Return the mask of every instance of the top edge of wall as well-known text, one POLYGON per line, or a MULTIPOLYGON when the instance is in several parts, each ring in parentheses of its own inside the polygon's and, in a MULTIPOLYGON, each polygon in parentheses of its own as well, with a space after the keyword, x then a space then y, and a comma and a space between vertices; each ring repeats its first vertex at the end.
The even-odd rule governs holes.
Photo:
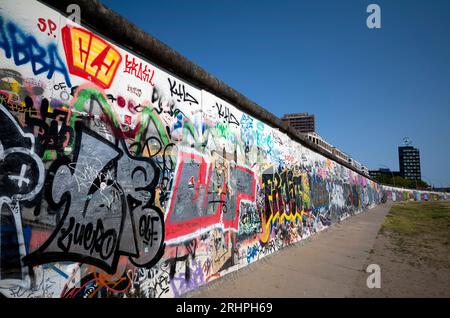
MULTIPOLYGON (((297 142, 323 156, 336 162, 361 175, 363 175, 347 162, 329 153, 310 141, 304 136, 298 133, 291 127, 284 123, 276 116, 257 104, 195 64, 179 53, 141 29, 97 0, 37 0, 60 12, 63 16, 67 16, 67 7, 71 4, 79 4, 81 11, 81 22, 112 41, 117 43, 133 52, 146 58, 150 61, 181 77, 199 88, 210 92, 227 101, 243 111, 247 112, 257 119, 281 131, 297 142)), ((364 175, 368 179, 376 183, 371 177, 364 175)))

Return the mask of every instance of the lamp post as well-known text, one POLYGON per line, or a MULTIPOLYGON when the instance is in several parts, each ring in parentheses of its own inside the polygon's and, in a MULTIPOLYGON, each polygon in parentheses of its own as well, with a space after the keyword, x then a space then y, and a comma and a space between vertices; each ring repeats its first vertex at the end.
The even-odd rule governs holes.
POLYGON ((432 183, 431 183, 429 178, 423 175, 422 174, 422 179, 426 179, 424 180, 427 181, 429 185, 430 188, 433 189, 432 183))

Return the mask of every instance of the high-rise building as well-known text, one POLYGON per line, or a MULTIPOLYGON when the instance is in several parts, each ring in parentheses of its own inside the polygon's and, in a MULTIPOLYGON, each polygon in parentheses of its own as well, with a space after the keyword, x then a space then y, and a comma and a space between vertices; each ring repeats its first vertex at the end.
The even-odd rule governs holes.
POLYGON ((310 133, 315 132, 315 117, 314 115, 310 115, 307 113, 297 113, 293 114, 286 114, 280 119, 299 132, 302 133, 310 133))
POLYGON ((419 149, 415 148, 411 146, 398 146, 399 158, 399 162, 400 174, 403 178, 408 179, 417 180, 421 180, 420 156, 419 149))

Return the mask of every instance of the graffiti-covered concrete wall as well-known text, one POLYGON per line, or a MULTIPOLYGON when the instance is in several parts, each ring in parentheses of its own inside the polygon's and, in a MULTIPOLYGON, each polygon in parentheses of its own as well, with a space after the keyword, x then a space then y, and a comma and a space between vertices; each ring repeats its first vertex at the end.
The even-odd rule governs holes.
MULTIPOLYGON (((320 231, 336 222, 381 202, 388 192, 389 199, 410 199, 394 189, 384 192, 381 186, 307 147, 249 113, 153 63, 151 57, 143 58, 91 29, 77 24, 43 3, 27 0, 2 0, 0 7, 0 292, 7 297, 177 297, 226 274, 320 231)), ((424 199, 419 193, 412 198, 424 199)))
POLYGON ((432 191, 414 190, 409 189, 399 188, 388 186, 383 185, 383 196, 388 200, 395 201, 393 202, 400 201, 416 201, 420 202, 424 201, 445 200, 450 200, 450 194, 448 193, 436 192, 432 191))

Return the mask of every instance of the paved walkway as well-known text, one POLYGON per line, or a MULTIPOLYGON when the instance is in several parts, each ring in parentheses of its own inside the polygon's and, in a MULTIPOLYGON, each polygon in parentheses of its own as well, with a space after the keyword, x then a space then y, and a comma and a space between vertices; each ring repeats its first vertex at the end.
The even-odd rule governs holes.
POLYGON ((392 204, 388 202, 355 216, 351 217, 308 239, 260 260, 244 268, 217 280, 186 296, 189 297, 249 297, 358 297, 358 291, 366 286, 366 276, 361 274, 365 269, 367 259, 375 241, 376 236, 382 223, 392 204))

